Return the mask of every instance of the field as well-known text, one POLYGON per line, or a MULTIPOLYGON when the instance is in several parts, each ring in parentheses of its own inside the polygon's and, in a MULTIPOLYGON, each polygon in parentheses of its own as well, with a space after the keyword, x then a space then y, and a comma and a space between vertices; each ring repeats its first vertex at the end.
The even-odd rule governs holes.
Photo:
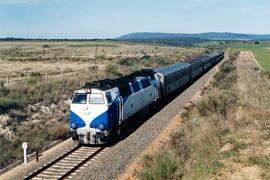
POLYGON ((21 77, 26 76, 30 73, 37 72, 41 74, 48 73, 49 75, 58 74, 62 72, 73 72, 76 70, 81 71, 93 66, 96 65, 102 70, 104 70, 106 65, 112 63, 117 63, 117 60, 125 58, 140 58, 146 55, 151 56, 166 57, 170 56, 174 60, 184 59, 188 58, 192 55, 189 50, 180 48, 161 46, 154 46, 135 44, 120 43, 116 42, 104 41, 94 42, 91 41, 87 42, 0 42, 0 60, 1 64, 0 71, 0 78, 13 77, 21 77))
POLYGON ((197 56, 206 52, 205 48, 182 48, 178 47, 149 45, 108 41, 90 42, 63 42, 39 41, 31 42, 20 41, 16 42, 0 42, 0 153, 0 168, 2 168, 18 159, 22 159, 21 147, 21 143, 25 141, 29 143, 29 154, 36 149, 41 149, 54 141, 67 138, 67 133, 69 129, 69 99, 73 91, 82 86, 85 82, 105 78, 113 78, 121 76, 143 68, 149 68, 162 66, 170 64, 197 56))
POLYGON ((262 47, 264 48, 255 48, 251 49, 259 63, 266 71, 270 71, 270 45, 268 48, 262 47))
POLYGON ((229 48, 233 50, 235 52, 243 50, 245 51, 249 50, 252 51, 257 60, 262 68, 267 71, 270 71, 270 42, 268 41, 223 41, 213 41, 211 42, 203 43, 199 45, 199 47, 216 48, 229 48))

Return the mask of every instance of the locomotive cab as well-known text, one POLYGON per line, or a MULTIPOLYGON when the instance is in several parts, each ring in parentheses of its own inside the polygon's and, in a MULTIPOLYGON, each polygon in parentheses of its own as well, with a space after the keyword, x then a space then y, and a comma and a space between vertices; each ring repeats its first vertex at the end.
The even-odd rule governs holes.
POLYGON ((107 138, 110 126, 108 116, 108 110, 112 103, 112 98, 111 93, 105 92, 101 90, 97 89, 90 89, 87 88, 76 91, 74 93, 70 107, 70 127, 71 135, 74 140, 79 140, 80 143, 85 144, 101 144, 107 140, 107 138))

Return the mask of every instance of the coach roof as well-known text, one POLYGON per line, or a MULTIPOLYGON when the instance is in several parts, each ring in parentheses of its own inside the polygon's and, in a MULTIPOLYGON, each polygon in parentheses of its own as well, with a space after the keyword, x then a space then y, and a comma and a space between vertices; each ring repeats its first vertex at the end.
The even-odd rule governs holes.
POLYGON ((178 63, 164 67, 158 68, 159 69, 154 69, 154 72, 160 73, 164 75, 165 76, 166 76, 177 71, 182 70, 183 70, 190 67, 191 65, 187 63, 179 63, 181 62, 178 63))

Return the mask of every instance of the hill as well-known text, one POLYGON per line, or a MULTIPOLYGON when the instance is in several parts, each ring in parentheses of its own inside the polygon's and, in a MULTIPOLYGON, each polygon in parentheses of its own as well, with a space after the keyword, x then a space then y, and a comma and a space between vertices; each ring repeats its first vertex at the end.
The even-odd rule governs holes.
POLYGON ((228 32, 222 33, 215 32, 201 33, 192 34, 182 33, 158 33, 144 32, 141 32, 137 33, 132 33, 124 35, 116 39, 123 40, 135 40, 164 39, 171 39, 196 38, 200 39, 217 40, 270 40, 270 34, 263 34, 265 35, 259 34, 250 34, 230 33, 226 33, 228 32))

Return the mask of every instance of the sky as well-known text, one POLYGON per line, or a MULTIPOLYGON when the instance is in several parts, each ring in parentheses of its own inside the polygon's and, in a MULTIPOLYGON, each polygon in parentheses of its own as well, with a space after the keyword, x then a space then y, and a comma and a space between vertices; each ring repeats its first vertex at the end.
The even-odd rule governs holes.
POLYGON ((270 34, 270 0, 0 0, 0 37, 45 38, 114 38, 128 33, 137 32, 157 32, 180 33, 222 32, 230 32, 260 34, 270 34))

